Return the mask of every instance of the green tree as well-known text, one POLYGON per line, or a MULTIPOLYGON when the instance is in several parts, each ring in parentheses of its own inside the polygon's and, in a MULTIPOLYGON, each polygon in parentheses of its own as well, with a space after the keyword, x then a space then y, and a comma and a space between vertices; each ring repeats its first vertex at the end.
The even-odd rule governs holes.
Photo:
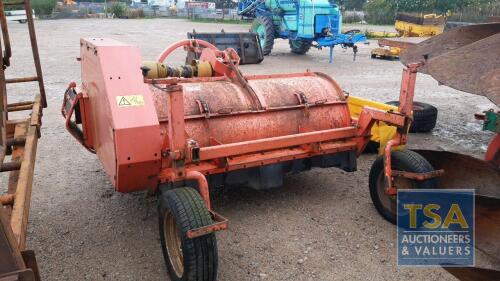
POLYGON ((125 4, 121 2, 113 2, 109 8, 108 6, 108 13, 114 14, 116 18, 121 18, 126 16, 128 11, 128 6, 125 4))
POLYGON ((395 11, 408 12, 420 12, 424 13, 428 12, 445 13, 449 11, 453 11, 460 10, 466 7, 471 6, 479 6, 493 1, 483 0, 385 0, 389 6, 393 7, 395 11))
POLYGON ((397 5, 394 5, 395 0, 371 0, 366 3, 364 7, 365 15, 365 19, 368 23, 375 24, 394 24, 397 9, 397 5))
POLYGON ((444 14, 449 12, 459 12, 468 10, 477 10, 483 12, 497 5, 498 0, 419 0, 368 0, 364 6, 364 10, 366 14, 365 18, 367 22, 377 24, 393 24, 396 14, 400 12, 419 13, 433 13, 444 14))
POLYGON ((361 11, 364 5, 367 1, 365 0, 341 0, 337 3, 342 7, 343 10, 354 10, 361 11))
POLYGON ((32 0, 32 6, 35 11, 35 14, 39 16, 44 16, 52 14, 53 11, 56 5, 56 0, 32 0))
POLYGON ((216 4, 216 8, 219 9, 226 8, 224 9, 232 8, 236 7, 238 3, 231 0, 216 0, 214 1, 216 4))

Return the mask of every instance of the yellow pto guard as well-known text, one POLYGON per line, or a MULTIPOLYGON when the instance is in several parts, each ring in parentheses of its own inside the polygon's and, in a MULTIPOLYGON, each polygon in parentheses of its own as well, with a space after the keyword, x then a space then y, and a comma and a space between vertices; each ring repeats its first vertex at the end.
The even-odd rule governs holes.
MULTIPOLYGON (((393 111, 397 112, 399 107, 365 99, 358 97, 350 96, 347 98, 350 114, 352 118, 358 118, 361 112, 363 107, 366 106, 387 111, 393 111)), ((370 141, 376 142, 380 144, 378 154, 382 154, 387 143, 390 140, 396 135, 396 127, 390 126, 383 122, 376 122, 373 126, 371 130, 372 135, 370 141)), ((395 149, 403 149, 405 145, 400 145, 402 146, 395 147, 395 149)))

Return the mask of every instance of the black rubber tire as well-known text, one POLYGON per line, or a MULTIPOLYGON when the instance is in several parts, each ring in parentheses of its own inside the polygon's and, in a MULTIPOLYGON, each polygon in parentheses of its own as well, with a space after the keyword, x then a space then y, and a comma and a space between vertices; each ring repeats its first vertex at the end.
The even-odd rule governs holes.
MULTIPOLYGON (((270 54, 274 44, 274 25, 271 17, 261 16, 257 16, 253 21, 251 29, 254 33, 258 25, 263 25, 265 29, 265 37, 264 39, 265 41, 263 45, 261 43, 262 51, 263 55, 268 55, 270 54)), ((259 41, 263 39, 259 37, 259 41)))
MULTIPOLYGON (((437 108, 429 104, 420 102, 414 102, 413 111, 413 118, 414 118, 409 131, 412 133, 425 132, 429 132, 433 130, 436 124, 438 112, 437 108)), ((396 106, 399 106, 399 101, 392 101, 385 103, 396 106)))
MULTIPOLYGON (((379 181, 381 176, 384 177, 384 157, 379 155, 372 165, 369 175, 369 190, 371 199, 376 209, 381 216, 391 223, 396 224, 397 220, 397 213, 392 211, 384 206, 380 197, 379 190, 379 181)), ((424 157, 417 153, 409 150, 397 150, 392 152, 391 157, 392 169, 402 171, 418 173, 423 173, 435 170, 432 166, 424 157)), ((437 188, 437 180, 434 178, 422 181, 408 180, 411 185, 411 189, 433 189, 437 188)), ((383 196, 388 196, 384 194, 383 196)))
POLYGON ((379 142, 372 141, 370 140, 363 151, 364 154, 372 154, 377 153, 379 152, 380 144, 379 142))
POLYGON ((169 275, 172 281, 214 281, 217 279, 218 257, 216 238, 214 233, 191 239, 187 238, 186 234, 188 230, 197 228, 211 224, 212 220, 204 202, 200 195, 195 189, 188 187, 183 187, 161 192, 158 199, 159 222, 160 238, 163 254, 169 275), (165 217, 170 211, 175 221, 175 224, 180 233, 182 254, 183 258, 183 273, 181 277, 177 276, 169 258, 166 246, 166 238, 164 230, 165 217))
POLYGON ((291 52, 297 54, 301 54, 301 55, 305 54, 310 50, 312 43, 312 42, 300 40, 289 40, 289 44, 291 49, 291 52))

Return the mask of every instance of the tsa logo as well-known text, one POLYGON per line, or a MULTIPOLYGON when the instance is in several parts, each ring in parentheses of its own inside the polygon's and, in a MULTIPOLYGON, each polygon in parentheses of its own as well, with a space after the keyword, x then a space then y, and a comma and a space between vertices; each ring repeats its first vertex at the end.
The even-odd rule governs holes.
POLYGON ((413 265, 420 266, 474 266, 474 190, 398 190, 397 206, 398 218, 398 265, 409 266, 413 265))

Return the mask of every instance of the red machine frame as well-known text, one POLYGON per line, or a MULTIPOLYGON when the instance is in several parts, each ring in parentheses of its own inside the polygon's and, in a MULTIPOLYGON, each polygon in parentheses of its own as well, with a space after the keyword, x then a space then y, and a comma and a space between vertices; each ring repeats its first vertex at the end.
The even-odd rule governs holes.
MULTIPOLYGON (((368 107, 363 108, 359 118, 352 120, 352 126, 348 127, 301 133, 234 143, 223 144, 214 139, 212 146, 200 147, 185 134, 185 125, 182 83, 218 81, 232 78, 238 80, 244 87, 251 79, 268 78, 281 78, 293 75, 322 75, 310 73, 243 76, 237 67, 239 60, 237 53, 231 49, 220 51, 197 40, 184 40, 168 47, 157 59, 161 62, 175 49, 181 47, 202 53, 200 60, 209 61, 214 72, 213 77, 185 78, 174 77, 154 79, 143 79, 146 84, 162 85, 167 97, 168 126, 167 133, 164 137, 161 155, 161 170, 158 177, 159 183, 176 182, 186 180, 193 180, 197 181, 200 194, 216 223, 201 229, 193 230, 188 234, 191 238, 227 228, 227 221, 211 209, 209 190, 206 175, 221 173, 241 169, 254 167, 320 155, 353 150, 359 155, 369 141, 371 128, 374 122, 381 121, 397 127, 397 134, 388 144, 385 150, 385 174, 387 185, 386 192, 389 196, 396 194, 397 188, 393 183, 394 176, 423 180, 443 174, 443 170, 422 174, 393 171, 391 165, 391 151, 394 146, 406 144, 408 128, 411 123, 414 92, 417 70, 422 64, 411 64, 403 71, 400 95, 400 104, 398 112, 390 112, 368 107), (200 45, 208 47, 200 50, 200 45)), ((82 132, 72 120, 72 116, 77 107, 83 113, 86 109, 87 97, 77 89, 75 83, 71 83, 67 89, 61 111, 66 120, 66 126, 73 136, 89 150, 93 151, 91 132, 85 131, 86 123, 91 121, 85 119, 86 114, 81 114, 82 132)), ((302 107, 306 113, 310 105, 298 97, 300 104, 296 107, 302 107)), ((259 97, 254 95, 255 102, 259 104, 259 97)), ((228 114, 245 114, 236 112, 228 114)), ((265 104, 260 104, 265 109, 265 104)), ((339 89, 338 85, 332 80, 339 89)))

